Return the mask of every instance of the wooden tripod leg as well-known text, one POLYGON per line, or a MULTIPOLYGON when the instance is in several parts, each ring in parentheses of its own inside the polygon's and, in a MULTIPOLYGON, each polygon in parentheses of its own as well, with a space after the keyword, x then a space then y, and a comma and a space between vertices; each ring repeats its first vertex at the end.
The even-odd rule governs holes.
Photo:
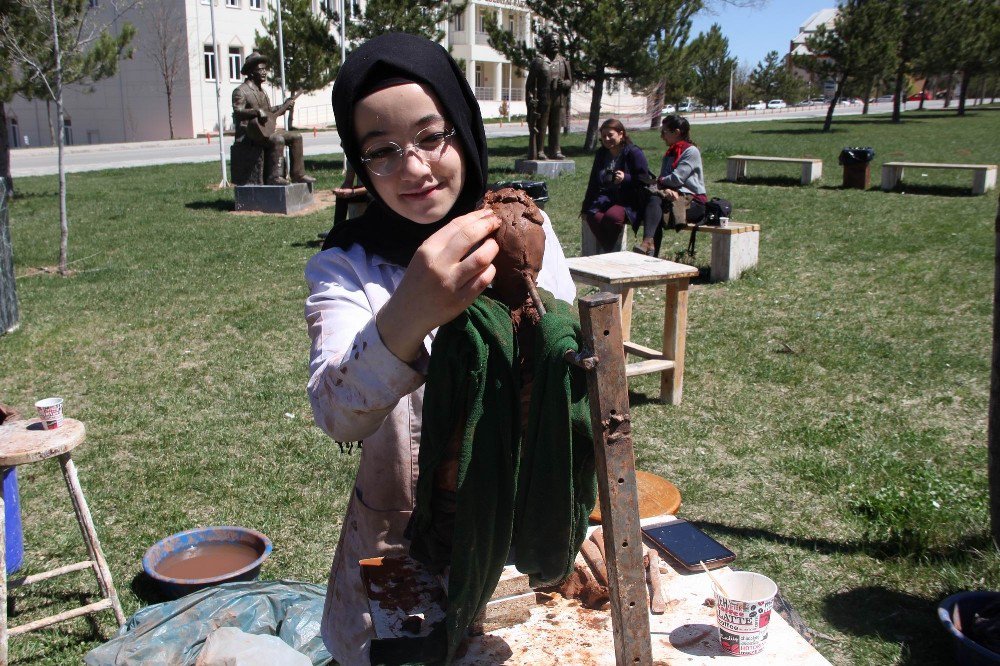
POLYGON ((639 525, 638 501, 622 335, 618 295, 603 292, 580 299, 579 304, 584 346, 598 358, 596 367, 587 372, 588 389, 596 459, 596 467, 611 603, 616 662, 620 666, 636 664, 647 666, 652 665, 652 652, 641 535, 639 525))
POLYGON ((59 456, 59 461, 85 543, 103 596, 111 601, 113 611, 120 627, 125 623, 125 617, 112 581, 111 574, 101 548, 95 527, 78 478, 75 466, 69 453, 65 453, 59 456))

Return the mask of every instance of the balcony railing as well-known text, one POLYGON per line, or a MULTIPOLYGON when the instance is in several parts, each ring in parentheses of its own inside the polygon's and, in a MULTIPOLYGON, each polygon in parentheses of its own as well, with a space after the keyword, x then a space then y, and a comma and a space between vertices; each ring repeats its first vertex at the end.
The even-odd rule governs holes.
POLYGON ((510 101, 524 101, 524 95, 525 91, 523 87, 518 87, 508 88, 506 87, 501 89, 501 100, 510 101))
POLYGON ((477 100, 486 101, 495 101, 495 88, 492 86, 476 86, 474 89, 474 93, 477 100))
POLYGON ((475 43, 481 45, 489 45, 489 37, 488 33, 482 32, 477 31, 475 35, 475 43))
POLYGON ((449 37, 452 45, 464 45, 468 44, 468 32, 464 31, 451 31, 449 37))

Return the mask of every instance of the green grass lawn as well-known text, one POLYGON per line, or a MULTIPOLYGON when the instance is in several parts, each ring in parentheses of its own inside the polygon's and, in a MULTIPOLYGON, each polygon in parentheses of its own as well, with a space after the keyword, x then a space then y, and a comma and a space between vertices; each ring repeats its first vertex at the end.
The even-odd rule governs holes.
MULTIPOLYGON (((657 403, 658 379, 651 374, 631 381, 634 435, 639 467, 672 479, 683 492, 682 513, 738 552, 737 566, 769 575, 820 636, 816 647, 835 664, 948 663, 950 645, 934 613, 937 601, 957 589, 1000 589, 1000 555, 988 539, 986 424, 990 371, 995 193, 971 198, 969 172, 908 172, 902 194, 841 189, 837 155, 843 146, 870 145, 876 149, 873 181, 883 160, 1000 163, 1000 108, 976 108, 960 120, 950 112, 907 113, 898 127, 885 116, 838 118, 831 133, 821 133, 821 119, 695 126, 692 134, 703 150, 709 193, 734 202, 733 220, 761 223, 760 266, 734 283, 693 285, 690 301, 684 402, 675 408, 657 403), (739 153, 822 157, 826 178, 810 187, 798 186, 798 168, 751 164, 748 184, 723 183, 726 156, 739 153)), ((218 166, 210 163, 69 175, 70 247, 76 275, 66 280, 34 269, 54 264, 58 251, 57 178, 20 178, 10 214, 23 322, 17 332, 0 338, 0 401, 29 411, 37 398, 61 395, 68 415, 87 422, 89 439, 74 456, 127 615, 146 604, 140 562, 144 549, 163 536, 198 525, 237 524, 257 528, 272 537, 276 548, 262 576, 325 582, 358 457, 344 454, 313 424, 306 394, 308 343, 303 317, 305 261, 318 249, 316 234, 330 226, 333 209, 295 218, 230 215, 232 192, 212 190, 218 166)), ((83 558, 84 550, 55 461, 19 468, 28 574, 83 558)), ((114 631, 111 613, 11 639, 13 663, 71 664, 114 631)), ((578 210, 591 164, 578 134, 563 143, 578 165, 576 174, 551 181, 549 212, 569 257, 580 251, 578 210)), ((13 624, 45 615, 88 598, 94 579, 86 571, 17 591, 13 624)), ((656 343, 661 325, 662 289, 642 289, 636 297, 633 336, 656 343)), ((491 178, 507 179, 527 139, 492 141, 491 178)), ((309 168, 325 188, 339 181, 340 158, 311 159, 309 168)), ((633 136, 656 166, 663 146, 653 131, 633 136)), ((667 237, 667 257, 687 246, 687 233, 667 237)), ((709 240, 702 237, 696 263, 708 267, 709 240)))

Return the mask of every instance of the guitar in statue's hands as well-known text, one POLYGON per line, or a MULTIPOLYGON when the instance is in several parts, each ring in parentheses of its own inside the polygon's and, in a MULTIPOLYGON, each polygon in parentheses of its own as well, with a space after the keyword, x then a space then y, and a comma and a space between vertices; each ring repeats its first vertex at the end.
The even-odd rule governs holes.
POLYGON ((303 93, 297 91, 273 112, 263 109, 258 109, 258 117, 248 120, 246 128, 247 134, 253 142, 263 146, 269 145, 272 136, 277 128, 277 119, 292 108, 296 99, 303 93))

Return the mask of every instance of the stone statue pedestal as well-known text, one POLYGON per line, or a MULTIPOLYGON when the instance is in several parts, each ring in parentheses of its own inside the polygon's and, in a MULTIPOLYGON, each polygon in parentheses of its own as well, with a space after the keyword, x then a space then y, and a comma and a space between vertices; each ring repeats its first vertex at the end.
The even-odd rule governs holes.
POLYGON ((235 211, 253 211, 280 214, 288 214, 300 211, 309 206, 313 203, 313 183, 293 183, 289 185, 245 185, 235 187, 235 211))
POLYGON ((565 173, 571 174, 575 172, 575 161, 571 160, 539 160, 519 159, 515 161, 514 171, 518 173, 540 175, 546 177, 556 177, 565 173))

